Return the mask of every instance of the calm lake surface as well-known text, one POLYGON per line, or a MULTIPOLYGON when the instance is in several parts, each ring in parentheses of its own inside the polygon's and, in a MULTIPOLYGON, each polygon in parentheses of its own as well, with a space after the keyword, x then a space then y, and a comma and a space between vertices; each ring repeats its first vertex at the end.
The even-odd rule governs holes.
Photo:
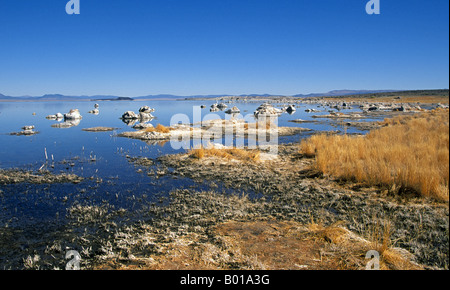
MULTIPOLYGON (((120 119, 123 113, 130 110, 136 112, 145 105, 155 108, 154 119, 149 123, 169 126, 172 116, 176 114, 186 114, 190 120, 194 120, 193 111, 194 106, 207 105, 202 111, 201 119, 210 119, 218 116, 225 119, 226 114, 222 111, 210 113, 209 108, 216 101, 111 101, 89 102, 6 102, 0 103, 0 169, 16 168, 37 171, 45 162, 45 150, 50 161, 53 157, 53 168, 44 166, 55 173, 73 173, 86 178, 94 178, 96 182, 101 179, 102 183, 97 183, 94 189, 86 190, 86 195, 95 200, 92 193, 101 201, 123 189, 140 195, 145 191, 149 197, 154 192, 167 192, 174 188, 179 188, 180 183, 192 184, 188 181, 168 180, 163 187, 151 186, 152 178, 136 172, 136 167, 127 160, 126 155, 134 157, 142 156, 153 159, 159 156, 185 151, 172 149, 170 142, 151 145, 139 140, 117 137, 117 133, 134 130, 120 119), (83 117, 79 125, 69 128, 55 128, 51 126, 59 121, 44 118, 59 112, 63 114, 68 112, 72 109, 78 109, 83 117), (14 136, 9 133, 21 131, 21 126, 34 125, 39 134, 31 136, 14 136), (86 132, 81 129, 98 126, 113 127, 118 130, 107 132, 86 132), (89 114, 95 103, 99 104, 99 115, 89 114)), ((32 188, 41 187, 36 185, 29 185, 27 200, 31 202, 14 202, 17 196, 5 196, 4 192, 0 200, 5 209, 0 217, 0 225, 6 222, 4 218, 13 220, 22 214, 33 218, 54 217, 56 208, 49 206, 39 210, 41 204, 32 198, 32 188), (11 213, 5 216, 5 211, 11 213)), ((319 131, 344 130, 335 122, 325 119, 316 119, 320 122, 296 124, 288 121, 293 119, 314 120, 310 117, 315 114, 328 114, 325 109, 319 113, 305 113, 306 108, 319 108, 315 106, 297 105, 297 109, 293 114, 283 113, 278 120, 278 126, 298 126, 319 131)), ((81 185, 47 185, 50 191, 54 188, 61 190, 57 194, 64 197, 77 190, 81 185)), ((242 115, 252 114, 261 103, 236 103, 242 115)), ((279 143, 297 142, 311 133, 305 133, 300 135, 279 137, 279 143)), ((126 206, 116 199, 109 202, 126 206)), ((20 188, 26 185, 11 185, 10 188, 20 188)), ((348 133, 357 133, 357 130, 348 129, 348 133)), ((234 105, 228 103, 228 108, 234 105)))
MULTIPOLYGON (((129 161, 125 156, 137 157, 141 156, 153 159, 159 156, 184 151, 171 149, 170 142, 151 145, 139 140, 117 137, 117 133, 134 130, 119 118, 127 111, 138 112, 139 108, 146 105, 155 108, 154 119, 149 123, 169 126, 173 114, 185 114, 193 121, 193 107, 203 105, 207 107, 201 110, 203 119, 211 119, 209 108, 216 101, 177 101, 108 101, 86 102, 0 102, 0 169, 16 168, 36 171, 43 166, 53 173, 74 173, 86 179, 78 184, 22 184, 0 185, 0 229, 22 229, 24 234, 17 237, 26 248, 30 241, 37 238, 35 232, 44 233, 55 231, 66 222, 67 209, 76 204, 85 205, 107 205, 117 209, 122 208, 129 212, 136 212, 135 219, 139 219, 139 210, 143 204, 157 201, 174 189, 184 188, 209 189, 209 184, 199 184, 187 179, 180 178, 149 176, 129 161), (72 109, 78 109, 83 117, 79 125, 67 129, 51 127, 59 121, 44 118, 59 112, 63 114, 68 112, 72 109), (21 131, 21 126, 34 125, 39 134, 31 136, 14 136, 9 133, 21 131), (81 129, 98 126, 113 127, 118 129, 110 132, 86 132, 81 129), (89 114, 95 103, 99 104, 99 115, 89 114), (45 150, 49 159, 46 165, 45 150)), ((283 113, 278 120, 278 126, 285 126, 309 128, 317 131, 346 130, 333 121, 321 118, 317 123, 296 124, 288 121, 293 119, 314 120, 310 117, 315 114, 329 114, 324 108, 298 104, 296 112, 292 114, 283 113), (321 109, 321 113, 305 113, 306 108, 321 109)), ((242 115, 252 114, 261 102, 227 104, 229 108, 235 105, 240 109, 242 115)), ((297 136, 279 137, 279 143, 296 142, 312 133, 304 133, 297 136)), ((0 258, 0 267, 15 267, 4 261, 0 258)), ((225 112, 214 112, 219 116, 225 119, 225 112)), ((358 133, 357 130, 348 129, 347 133, 358 133)), ((0 254, 8 250, 0 248, 0 254)), ((219 185, 218 190, 226 190, 219 185)), ((356 108, 345 112, 360 110, 356 108)), ((283 104, 273 104, 278 107, 283 104)))

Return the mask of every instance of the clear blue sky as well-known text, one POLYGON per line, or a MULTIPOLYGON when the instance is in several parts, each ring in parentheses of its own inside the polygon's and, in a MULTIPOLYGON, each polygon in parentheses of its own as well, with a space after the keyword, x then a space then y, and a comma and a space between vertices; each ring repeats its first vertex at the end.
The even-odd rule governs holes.
POLYGON ((69 95, 109 94, 132 97, 162 93, 182 95, 267 93, 288 95, 301 93, 324 92, 335 89, 425 89, 448 88, 449 68, 449 0, 381 0, 381 15, 368 15, 365 10, 366 0, 80 0, 81 15, 68 15, 65 11, 66 0, 0 0, 0 93, 13 96, 58 93, 69 95))

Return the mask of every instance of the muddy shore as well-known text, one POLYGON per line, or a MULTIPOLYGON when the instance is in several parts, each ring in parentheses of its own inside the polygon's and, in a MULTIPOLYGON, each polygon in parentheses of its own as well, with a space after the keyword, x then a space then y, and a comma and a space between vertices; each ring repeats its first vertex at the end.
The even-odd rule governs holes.
MULTIPOLYGON (((278 145, 278 155, 272 158, 264 151, 260 162, 245 162, 215 158, 195 159, 186 154, 166 155, 155 159, 139 156, 127 156, 128 161, 135 164, 138 172, 149 176, 150 183, 157 183, 159 179, 193 180, 199 187, 191 186, 154 196, 153 201, 136 198, 137 209, 134 213, 105 203, 96 206, 80 202, 68 205, 65 218, 70 222, 41 237, 41 228, 26 229, 0 228, 0 247, 10 256, 18 257, 21 269, 64 269, 67 261, 64 256, 67 251, 73 249, 81 253, 81 269, 364 269, 364 252, 359 250, 350 254, 327 237, 318 239, 309 225, 317 223, 327 228, 339 223, 339 228, 366 239, 384 223, 391 223, 391 246, 413 254, 407 258, 420 269, 449 269, 449 203, 441 203, 414 195, 394 196, 386 189, 343 182, 323 175, 311 169, 313 161, 299 154, 298 144, 278 145), (32 240, 38 246, 27 249, 32 240), (199 186, 209 188, 200 191, 199 186), (42 240, 34 241, 38 237, 42 240)), ((70 175, 54 175, 49 172, 36 173, 10 170, 0 172, 0 184, 28 183, 32 184, 85 183, 84 179, 70 175)), ((148 134, 141 131, 123 133, 125 137, 151 142, 166 141, 172 135, 148 134)), ((379 122, 361 122, 357 118, 349 118, 347 126, 353 126, 362 130, 371 130, 380 126, 379 122)), ((367 112, 366 118, 381 119, 407 112, 367 112)), ((193 130, 191 124, 178 131, 192 138, 193 130)), ((223 132, 223 127, 209 124, 202 129, 223 132)), ((303 128, 286 129, 285 134, 298 134, 303 128)), ((335 122, 341 122, 340 118, 329 118, 335 122)), ((248 136, 248 128, 240 133, 248 136)))
POLYGON ((161 210, 164 219, 154 222, 161 223, 162 228, 180 231, 179 227, 186 223, 193 227, 199 225, 203 232, 215 224, 231 220, 251 221, 257 218, 272 218, 282 221, 294 221, 304 225, 313 220, 319 220, 326 226, 343 220, 347 229, 365 237, 379 220, 388 221, 392 226, 391 240, 395 241, 396 246, 407 250, 416 256, 418 262, 430 268, 448 268, 449 218, 448 204, 443 204, 413 196, 390 196, 388 190, 377 188, 367 188, 362 185, 343 183, 310 170, 312 160, 302 157, 298 152, 298 144, 280 145, 278 159, 256 163, 227 162, 213 158, 205 160, 195 160, 185 154, 163 156, 154 162, 175 178, 188 177, 200 183, 223 184, 249 197, 249 202, 241 203, 232 201, 234 197, 220 196, 219 200, 215 199, 216 193, 206 193, 192 192, 188 190, 172 193, 169 207, 161 210), (229 205, 244 204, 242 208, 229 205))
POLYGON ((13 184, 23 183, 40 184, 68 183, 80 183, 83 179, 83 178, 73 174, 54 174, 47 170, 44 170, 37 172, 15 169, 4 170, 0 169, 0 185, 13 184))

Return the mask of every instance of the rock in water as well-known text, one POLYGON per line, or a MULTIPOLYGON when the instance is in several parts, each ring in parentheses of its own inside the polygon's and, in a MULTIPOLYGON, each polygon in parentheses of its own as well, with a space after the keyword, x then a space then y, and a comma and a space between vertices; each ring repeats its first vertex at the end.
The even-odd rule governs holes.
POLYGON ((274 107, 271 104, 265 103, 258 107, 254 113, 254 114, 256 117, 266 115, 278 115, 282 113, 282 110, 278 109, 274 107))
POLYGON ((225 113, 230 114, 239 114, 240 112, 240 110, 235 106, 233 107, 232 108, 227 110, 226 112, 225 110, 225 113))
POLYGON ((33 125, 29 126, 26 126, 22 127, 23 130, 28 131, 32 130, 36 127, 33 125))
POLYGON ((221 103, 217 105, 217 107, 219 110, 223 110, 227 108, 229 106, 225 105, 227 104, 221 103))
POLYGON ((142 123, 143 120, 144 122, 147 121, 154 119, 154 116, 150 113, 140 112, 139 115, 139 119, 142 123))
POLYGON ((292 112, 296 111, 296 109, 293 105, 289 105, 286 110, 288 113, 292 113, 292 112))
POLYGON ((46 119, 50 119, 54 120, 54 119, 58 120, 59 119, 63 119, 64 117, 64 115, 58 112, 59 113, 57 113, 54 115, 50 115, 46 116, 46 119))
POLYGON ((138 115, 132 111, 128 111, 126 112, 122 115, 121 119, 128 119, 135 120, 139 119, 138 115))
POLYGON ((64 119, 67 120, 78 120, 82 119, 82 117, 78 109, 73 109, 69 111, 69 113, 64 114, 64 119))
POLYGON ((211 107, 210 112, 214 112, 219 111, 219 109, 217 105, 218 104, 215 104, 211 105, 211 107))
POLYGON ((148 107, 150 106, 144 106, 140 108, 139 111, 140 113, 144 113, 149 114, 155 111, 155 109, 153 108, 148 107))

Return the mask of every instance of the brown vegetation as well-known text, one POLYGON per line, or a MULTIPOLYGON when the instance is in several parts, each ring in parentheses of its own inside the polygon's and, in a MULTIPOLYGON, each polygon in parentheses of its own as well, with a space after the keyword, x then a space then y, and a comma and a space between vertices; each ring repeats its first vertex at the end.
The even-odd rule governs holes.
POLYGON ((215 157, 227 160, 252 161, 258 161, 260 157, 260 152, 257 150, 249 150, 237 148, 216 148, 211 146, 207 148, 203 147, 196 149, 189 150, 189 154, 192 158, 201 159, 209 157, 215 157))
POLYGON ((301 143, 301 153, 307 156, 315 156, 315 167, 325 174, 335 176, 343 179, 366 183, 370 185, 381 185, 386 186, 393 192, 413 191, 425 197, 430 197, 443 201, 449 201, 449 110, 435 110, 430 112, 386 120, 382 123, 385 127, 372 131, 364 137, 358 136, 339 135, 332 136, 324 134, 313 136, 301 143))
POLYGON ((146 128, 144 131, 147 132, 152 132, 165 133, 169 133, 172 129, 169 127, 164 126, 164 125, 159 124, 155 127, 146 128))
POLYGON ((270 122, 270 120, 267 120, 264 125, 264 122, 249 123, 245 123, 244 125, 244 129, 246 130, 251 129, 255 129, 257 130, 262 129, 263 129, 263 131, 265 126, 265 130, 269 130, 273 129, 270 127, 276 128, 276 125, 270 122))
POLYGON ((337 222, 328 226, 313 221, 308 225, 308 229, 316 239, 322 240, 328 242, 328 247, 332 249, 332 252, 324 252, 333 259, 338 266, 337 269, 365 269, 369 260, 364 259, 369 251, 376 251, 379 255, 379 269, 384 270, 420 270, 424 268, 413 261, 412 255, 408 252, 398 248, 394 248, 390 237, 391 231, 390 223, 385 221, 381 224, 377 219, 374 219, 374 223, 368 231, 368 239, 362 238, 349 231, 342 225, 345 222, 337 222))
MULTIPOLYGON (((270 219, 244 222, 230 221, 209 228, 209 240, 202 240, 200 235, 192 233, 175 239, 165 245, 158 254, 145 257, 135 257, 126 263, 121 263, 113 259, 96 266, 95 269, 123 269, 170 270, 216 270, 221 269, 228 270, 237 268, 251 270, 364 270, 369 260, 365 258, 367 252, 379 248, 374 248, 374 243, 359 237, 338 224, 325 227, 319 224, 313 223, 306 226, 294 221, 278 221, 270 219)), ((411 260, 411 255, 404 251, 386 246, 379 254, 380 270, 418 270, 424 268, 411 260)))

